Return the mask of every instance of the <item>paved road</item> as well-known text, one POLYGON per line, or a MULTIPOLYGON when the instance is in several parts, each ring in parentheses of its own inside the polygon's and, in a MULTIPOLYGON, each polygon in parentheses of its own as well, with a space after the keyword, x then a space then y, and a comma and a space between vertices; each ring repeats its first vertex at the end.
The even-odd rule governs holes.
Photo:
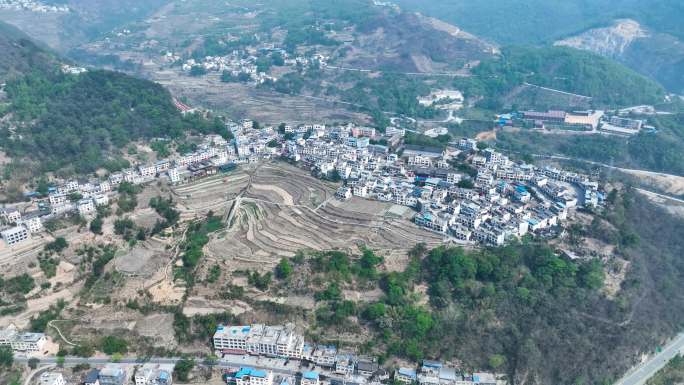
MULTIPOLYGON (((219 359, 214 367, 225 369, 246 366, 252 367, 256 369, 269 370, 276 374, 295 376, 301 371, 307 369, 300 369, 298 365, 299 361, 289 361, 288 367, 285 367, 275 359, 258 358, 249 356, 247 360, 242 360, 238 359, 233 356, 229 359, 219 359), (265 365, 262 360, 266 360, 265 365)), ((146 359, 131 357, 126 357, 116 362, 123 364, 137 364, 141 365, 145 363, 162 364, 175 364, 182 359, 178 357, 168 358, 157 357, 146 359)), ((103 365, 112 362, 110 358, 95 358, 65 357, 64 362, 64 366, 72 366, 80 364, 103 365)), ((40 365, 53 365, 57 364, 58 359, 55 357, 40 358, 40 365)), ((27 363, 29 358, 23 357, 15 357, 15 362, 22 363, 27 363)), ((196 365, 204 365, 204 358, 195 358, 196 365)))
POLYGON ((662 351, 640 365, 634 368, 623 377, 622 379, 615 383, 615 385, 643 385, 649 379, 659 370, 663 368, 669 361, 678 354, 684 353, 684 333, 681 333, 666 346, 664 347, 662 351))

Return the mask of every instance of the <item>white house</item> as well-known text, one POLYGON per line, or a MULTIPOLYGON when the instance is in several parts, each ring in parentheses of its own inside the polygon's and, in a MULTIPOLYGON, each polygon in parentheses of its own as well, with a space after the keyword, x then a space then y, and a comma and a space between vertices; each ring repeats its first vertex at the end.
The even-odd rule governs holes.
POLYGON ((39 385, 66 385, 66 382, 62 374, 57 372, 45 372, 40 376, 39 381, 39 385))
POLYGON ((89 215, 95 212, 96 211, 96 207, 92 199, 83 199, 78 202, 78 211, 80 215, 85 216, 89 215))
POLYGON ((27 228, 23 226, 16 226, 0 232, 2 238, 8 246, 13 246, 21 243, 29 239, 29 232, 27 228))

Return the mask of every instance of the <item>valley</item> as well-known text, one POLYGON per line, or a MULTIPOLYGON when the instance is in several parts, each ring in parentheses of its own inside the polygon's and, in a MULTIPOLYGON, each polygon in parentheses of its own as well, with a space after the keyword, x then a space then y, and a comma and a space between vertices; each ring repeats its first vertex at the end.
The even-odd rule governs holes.
POLYGON ((679 378, 678 339, 684 317, 684 200, 684 92, 681 6, 673 0, 509 1, 231 0, 0 0, 0 359, 0 383, 14 385, 168 385, 174 384, 285 385, 431 385, 660 384, 679 378))

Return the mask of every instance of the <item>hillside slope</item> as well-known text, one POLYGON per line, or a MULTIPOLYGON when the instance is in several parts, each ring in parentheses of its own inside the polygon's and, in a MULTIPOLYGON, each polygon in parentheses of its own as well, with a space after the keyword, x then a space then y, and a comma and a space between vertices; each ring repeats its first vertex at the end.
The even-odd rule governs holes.
POLYGON ((48 70, 55 67, 58 63, 56 57, 32 41, 23 33, 10 25, 0 22, 0 64, 0 82, 3 82, 12 77, 31 71, 41 71, 48 70))
POLYGON ((556 45, 568 46, 593 52, 612 58, 639 72, 660 82, 671 92, 684 94, 684 42, 672 35, 656 32, 643 26, 635 20, 627 19, 617 20, 612 26, 592 29, 571 37, 557 41, 556 45))
POLYGON ((6 10, 0 10, 0 19, 15 26, 23 31, 33 39, 39 41, 44 42, 54 49, 64 53, 77 46, 113 29, 120 28, 131 22, 143 19, 168 2, 167 0, 53 0, 50 3, 69 6, 70 11, 59 13, 6 10))
POLYGON ((409 12, 383 12, 363 26, 363 31, 352 45, 353 49, 343 60, 344 64, 353 67, 373 69, 390 69, 394 71, 427 72, 437 72, 449 69, 461 69, 466 63, 493 57, 498 51, 497 47, 482 40, 466 32, 455 26, 436 19, 409 12))

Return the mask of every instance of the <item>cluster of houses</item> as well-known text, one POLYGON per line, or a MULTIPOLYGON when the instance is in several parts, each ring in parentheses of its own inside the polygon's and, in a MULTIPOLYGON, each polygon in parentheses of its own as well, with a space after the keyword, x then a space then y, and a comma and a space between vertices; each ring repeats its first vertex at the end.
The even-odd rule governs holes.
POLYGON ((486 372, 475 372, 471 373, 460 370, 456 368, 447 366, 440 362, 428 360, 424 360, 417 371, 413 368, 402 367, 397 369, 394 373, 394 378, 396 382, 408 384, 431 385, 498 385, 507 383, 505 379, 500 375, 486 372))
MULTIPOLYGON (((316 370, 302 372, 299 381, 300 385, 319 385, 323 383, 332 385, 355 384, 378 384, 391 378, 390 373, 381 367, 374 359, 357 356, 351 353, 338 351, 335 346, 325 345, 310 345, 305 342, 304 337, 296 332, 293 325, 271 326, 257 324, 253 325, 225 326, 219 325, 213 337, 213 343, 217 356, 234 355, 243 355, 260 356, 294 360, 313 365, 316 370)), ((417 382, 424 385, 452 385, 497 384, 496 375, 489 373, 466 374, 454 368, 443 367, 440 363, 425 361, 420 371, 420 376, 416 376, 416 370, 401 368, 394 373, 394 379, 400 382, 412 383, 417 382), (437 374, 427 371, 434 366, 437 374)), ((266 385, 281 384, 296 385, 298 379, 286 377, 275 378, 272 370, 258 370, 249 366, 243 366, 228 372, 225 377, 228 384, 241 385, 266 385)))
POLYGON ((141 366, 137 367, 129 365, 114 363, 110 363, 99 369, 93 369, 89 371, 81 378, 74 381, 71 379, 66 379, 62 373, 58 371, 45 371, 39 378, 39 385, 127 385, 133 383, 136 385, 172 385, 174 364, 164 364, 146 363, 141 366))
POLYGON ((176 63, 182 61, 181 67, 183 71, 188 72, 192 71, 196 67, 202 67, 203 71, 210 72, 229 73, 233 78, 238 79, 244 77, 241 81, 249 80, 257 84, 261 84, 267 81, 276 82, 277 78, 272 76, 265 72, 259 70, 257 63, 259 59, 256 53, 267 54, 276 54, 283 58, 282 64, 286 67, 297 67, 305 70, 315 64, 322 66, 327 66, 328 56, 318 53, 308 56, 292 56, 285 50, 280 48, 276 48, 271 45, 268 47, 263 47, 250 53, 243 50, 234 50, 229 54, 222 56, 209 56, 199 59, 191 58, 184 61, 178 56, 171 52, 165 52, 164 59, 168 62, 176 63))
POLYGON ((416 209, 415 223, 427 229, 451 236, 456 241, 501 245, 513 237, 521 237, 531 232, 537 233, 553 227, 568 217, 568 211, 582 202, 589 205, 597 205, 602 196, 595 181, 586 176, 550 168, 538 168, 528 164, 513 161, 493 149, 479 150, 477 141, 466 138, 449 144, 446 149, 406 145, 398 152, 392 152, 388 146, 371 144, 374 132, 353 127, 342 126, 329 129, 321 128, 308 137, 286 142, 284 152, 292 159, 303 163, 316 170, 321 175, 329 177, 333 175, 345 182, 335 195, 345 201, 353 196, 390 202, 416 209), (467 164, 475 174, 469 175, 457 171, 451 166, 454 161, 467 164))
POLYGON ((31 0, 0 0, 0 9, 18 10, 34 12, 45 13, 65 13, 70 11, 69 7, 63 3, 63 5, 51 4, 49 5, 39 1, 31 0))

